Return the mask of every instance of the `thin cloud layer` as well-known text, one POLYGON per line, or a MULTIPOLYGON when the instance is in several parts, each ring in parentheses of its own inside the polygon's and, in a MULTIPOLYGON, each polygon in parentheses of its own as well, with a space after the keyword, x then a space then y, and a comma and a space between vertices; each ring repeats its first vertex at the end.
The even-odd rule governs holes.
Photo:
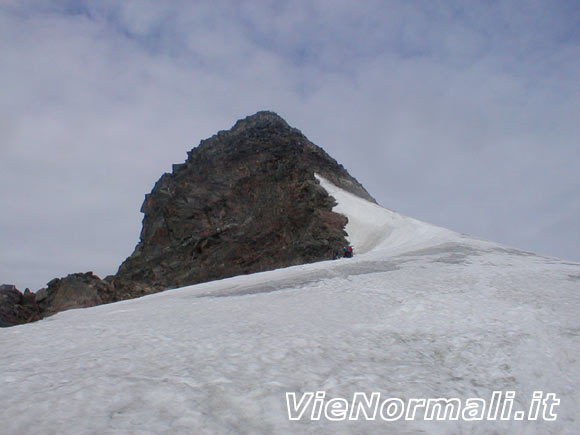
POLYGON ((141 200, 161 174, 185 159, 188 150, 221 129, 229 128, 238 119, 262 109, 273 109, 345 165, 384 206, 435 224, 545 254, 580 261, 580 163, 579 104, 580 10, 576 2, 395 2, 277 2, 210 2, 102 1, 5 1, 0 7, 0 72, 4 86, 0 103, 0 194, 4 205, 0 220, 0 281, 37 290, 52 278, 89 269, 102 276, 113 273, 139 240, 141 200))

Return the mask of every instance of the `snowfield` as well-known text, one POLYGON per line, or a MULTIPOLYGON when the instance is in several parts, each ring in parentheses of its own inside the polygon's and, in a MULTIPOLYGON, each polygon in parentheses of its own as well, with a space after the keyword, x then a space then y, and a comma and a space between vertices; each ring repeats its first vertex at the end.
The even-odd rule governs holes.
POLYGON ((321 178, 320 183, 338 200, 336 210, 349 218, 347 229, 356 257, 300 266, 211 282, 99 307, 63 312, 39 322, 0 330, 0 434, 24 434, 338 434, 580 434, 580 264, 545 257, 465 236, 394 213, 343 191, 321 178), (285 392, 325 392, 325 398, 351 398, 355 392, 380 392, 383 398, 482 398, 488 400, 494 391, 515 391, 514 409, 527 410, 534 390, 558 395, 557 421, 448 421, 404 420, 347 421, 311 420, 309 409, 300 421, 289 421, 285 392))

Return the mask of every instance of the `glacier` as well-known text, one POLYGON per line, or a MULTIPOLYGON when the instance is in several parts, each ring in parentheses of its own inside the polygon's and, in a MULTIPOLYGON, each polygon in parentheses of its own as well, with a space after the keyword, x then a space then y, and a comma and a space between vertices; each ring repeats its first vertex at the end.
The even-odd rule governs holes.
POLYGON ((346 229, 356 257, 321 262, 210 282, 107 305, 62 312, 38 322, 0 330, 0 433, 5 434, 319 434, 519 434, 580 434, 580 264, 526 252, 424 223, 365 201, 318 177, 321 184, 337 201, 335 210, 350 219, 346 229), (560 400, 555 421, 429 421, 425 420, 369 421, 289 420, 285 393, 324 391, 327 399, 376 392, 398 399, 449 397, 489 399, 494 391, 515 391, 514 408, 526 410, 534 390, 555 393, 560 400))

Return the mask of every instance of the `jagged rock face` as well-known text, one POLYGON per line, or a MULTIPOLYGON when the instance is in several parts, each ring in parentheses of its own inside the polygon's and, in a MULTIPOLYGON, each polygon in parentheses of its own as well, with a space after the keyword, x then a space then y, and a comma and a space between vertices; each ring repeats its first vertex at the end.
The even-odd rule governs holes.
POLYGON ((109 282, 102 280, 91 272, 70 274, 66 277, 53 279, 48 283, 46 288, 40 289, 36 294, 27 289, 22 293, 12 285, 0 285, 0 327, 5 327, 32 322, 62 311, 74 308, 86 308, 115 301, 113 288, 109 282))
POLYGON ((75 308, 83 308, 90 307, 107 303, 114 301, 114 296, 112 286, 107 282, 102 280, 91 272, 85 273, 75 273, 63 278, 55 278, 47 284, 47 288, 43 288, 36 293, 36 302, 40 309, 42 316, 48 316, 64 310, 75 308))
POLYGON ((346 245, 345 232, 346 218, 331 211, 335 202, 318 183, 313 174, 319 174, 344 189, 371 201, 375 202, 365 189, 340 165, 320 148, 310 142, 300 131, 289 126, 282 118, 271 112, 260 112, 236 123, 232 130, 220 132, 190 151, 184 164, 174 165, 172 174, 163 174, 143 203, 144 218, 140 241, 132 255, 122 264, 113 280, 117 299, 123 299, 161 290, 222 278, 322 260, 331 258, 332 251, 346 245))
POLYGON ((26 289, 23 294, 11 285, 0 285, 0 327, 28 323, 67 309, 89 307, 139 296, 171 288, 222 278, 333 258, 331 253, 346 245, 345 233, 346 217, 332 212, 335 202, 319 184, 314 175, 319 174, 340 187, 369 201, 376 202, 360 184, 340 165, 320 148, 310 142, 300 131, 289 126, 282 118, 271 112, 260 112, 236 123, 232 130, 220 132, 189 152, 185 164, 175 165, 171 174, 164 174, 144 201, 141 211, 145 214, 140 240, 133 254, 121 265, 117 274, 102 280, 91 272, 73 274, 53 280, 35 294, 26 289))
POLYGON ((41 318, 39 308, 36 303, 34 294, 26 289, 23 295, 14 285, 0 285, 0 327, 7 327, 39 320, 41 318))

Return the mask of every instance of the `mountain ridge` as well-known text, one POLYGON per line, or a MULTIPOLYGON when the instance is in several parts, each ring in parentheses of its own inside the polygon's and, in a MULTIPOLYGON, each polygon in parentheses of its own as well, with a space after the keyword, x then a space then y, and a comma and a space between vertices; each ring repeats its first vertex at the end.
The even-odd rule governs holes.
POLYGON ((348 244, 344 229, 348 219, 332 210, 336 202, 320 185, 314 174, 319 174, 346 191, 372 202, 377 202, 346 169, 320 147, 311 142, 300 130, 291 126, 274 111, 260 111, 237 121, 229 130, 219 131, 190 150, 185 162, 172 165, 172 172, 162 174, 144 200, 141 209, 144 216, 139 240, 132 254, 125 259, 116 273, 102 280, 91 273, 77 273, 50 281, 46 287, 38 292, 35 301, 7 294, 8 311, 26 313, 26 318, 19 316, 22 322, 72 308, 90 306, 133 298, 169 289, 232 276, 325 260, 348 244), (29 304, 26 309, 17 308, 13 301, 25 301, 29 304), (32 309, 37 317, 28 315, 32 309))
POLYGON ((346 246, 344 227, 347 223, 345 217, 331 211, 335 201, 320 186, 314 175, 320 173, 340 187, 372 202, 376 202, 350 174, 321 148, 309 141, 300 130, 292 127, 274 112, 262 111, 237 121, 231 129, 219 132, 190 150, 184 164, 174 165, 173 172, 164 174, 146 196, 141 211, 145 214, 140 240, 133 254, 126 259, 111 282, 123 298, 235 275, 251 273, 331 258, 332 252, 346 246))
POLYGON ((2 332, 0 354, 10 355, 3 368, 6 381, 0 394, 0 415, 10 433, 54 433, 150 431, 180 433, 337 433, 444 433, 454 434, 525 433, 577 433, 580 426, 577 409, 580 393, 579 339, 580 265, 530 254, 412 219, 366 201, 320 178, 320 184, 337 202, 333 209, 348 216, 347 232, 359 255, 351 259, 311 263, 193 285, 116 304, 63 312, 41 323, 2 332), (498 419, 480 421, 424 419, 425 410, 418 406, 416 419, 376 420, 331 421, 324 414, 315 421, 308 412, 299 422, 287 419, 286 392, 322 391, 329 398, 351 398, 355 392, 376 392, 410 406, 409 398, 479 398, 489 401, 493 391, 514 392, 513 411, 527 410, 534 391, 549 393, 560 399, 556 420, 498 419), (22 403, 27 403, 29 413, 20 413, 22 403))

